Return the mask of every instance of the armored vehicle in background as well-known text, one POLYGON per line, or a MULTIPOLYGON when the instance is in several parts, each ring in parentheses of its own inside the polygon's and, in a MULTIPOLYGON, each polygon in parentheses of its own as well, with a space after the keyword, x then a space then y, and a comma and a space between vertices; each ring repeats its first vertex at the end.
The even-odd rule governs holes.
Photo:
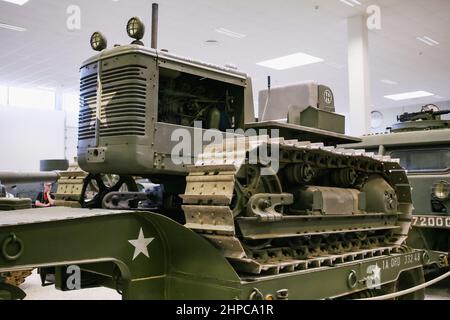
MULTIPOLYGON (((251 79, 245 74, 232 69, 212 65, 143 46, 142 41, 144 26, 138 18, 132 18, 127 25, 128 33, 134 40, 132 44, 106 49, 106 39, 98 32, 91 37, 92 48, 101 52, 84 63, 81 68, 78 162, 60 175, 55 208, 4 213, 0 225, 0 241, 3 245, 0 257, 0 271, 38 265, 43 272, 54 273, 57 288, 64 290, 96 286, 105 286, 118 290, 125 299, 308 299, 373 297, 412 288, 424 282, 422 266, 428 253, 405 246, 412 217, 411 189, 405 172, 396 160, 362 151, 336 148, 336 144, 355 143, 361 140, 344 135, 344 118, 335 113, 333 92, 328 87, 311 82, 267 90, 263 107, 263 117, 259 123, 254 117, 251 79), (151 211, 141 205, 156 195, 138 191, 136 176, 161 185, 162 201, 152 201, 151 211), (81 279, 76 286, 72 283, 74 270, 80 270, 81 279), (117 180, 106 182, 105 175, 115 175, 117 180)), ((420 288, 402 298, 423 298, 424 290, 420 288)))
POLYGON ((390 133, 365 136, 362 143, 348 146, 350 148, 365 148, 370 151, 400 159, 400 163, 407 171, 412 190, 414 209, 413 230, 408 239, 408 244, 416 248, 425 248, 439 253, 441 258, 437 266, 442 267, 448 266, 448 254, 450 247, 450 121, 441 119, 445 115, 450 114, 450 110, 440 111, 436 105, 426 105, 420 112, 412 113, 404 113, 398 117, 398 123, 389 128, 390 133))

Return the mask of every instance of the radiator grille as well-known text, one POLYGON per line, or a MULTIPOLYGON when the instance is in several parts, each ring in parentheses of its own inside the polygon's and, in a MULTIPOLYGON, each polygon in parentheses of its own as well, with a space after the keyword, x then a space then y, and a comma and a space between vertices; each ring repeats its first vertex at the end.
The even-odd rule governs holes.
MULTIPOLYGON (((147 89, 147 80, 145 74, 146 66, 138 65, 128 65, 107 70, 102 71, 102 90, 100 114, 100 126, 99 131, 100 137, 109 137, 126 135, 145 136, 146 95, 147 89)), ((80 83, 80 102, 79 125, 79 140, 91 139, 95 137, 95 128, 97 96, 97 74, 95 73, 81 78, 80 83)))

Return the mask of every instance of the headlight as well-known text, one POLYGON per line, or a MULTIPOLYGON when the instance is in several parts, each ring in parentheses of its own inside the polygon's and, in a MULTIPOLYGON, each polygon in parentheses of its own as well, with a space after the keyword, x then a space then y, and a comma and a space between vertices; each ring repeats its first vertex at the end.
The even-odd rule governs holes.
POLYGON ((143 22, 137 17, 133 17, 128 21, 127 26, 127 32, 130 37, 138 41, 142 39, 144 37, 145 31, 145 26, 143 22))
POLYGON ((105 37, 99 32, 95 32, 91 37, 90 42, 92 49, 96 51, 101 51, 107 48, 107 41, 105 37))
POLYGON ((448 182, 444 181, 442 181, 435 183, 433 186, 433 194, 436 198, 441 200, 445 200, 450 198, 450 185, 448 182))

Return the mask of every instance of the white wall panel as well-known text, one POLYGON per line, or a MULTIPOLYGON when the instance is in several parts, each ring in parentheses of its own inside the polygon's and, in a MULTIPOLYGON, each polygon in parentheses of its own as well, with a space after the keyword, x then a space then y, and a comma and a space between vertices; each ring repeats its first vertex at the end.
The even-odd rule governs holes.
POLYGON ((21 171, 39 171, 39 161, 42 159, 64 159, 65 155, 64 140, 65 140, 64 123, 65 121, 64 112, 58 111, 39 110, 26 108, 0 107, 0 170, 21 171))

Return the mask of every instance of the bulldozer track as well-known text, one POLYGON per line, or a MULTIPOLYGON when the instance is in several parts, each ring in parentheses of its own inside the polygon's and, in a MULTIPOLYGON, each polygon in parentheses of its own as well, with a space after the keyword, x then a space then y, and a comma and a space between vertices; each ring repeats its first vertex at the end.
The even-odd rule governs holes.
POLYGON ((182 197, 187 227, 202 235, 222 251, 224 255, 240 274, 263 276, 331 266, 338 264, 391 254, 401 251, 411 223, 412 204, 411 189, 404 171, 397 160, 359 150, 346 150, 314 143, 291 140, 262 138, 254 139, 248 138, 226 139, 222 143, 208 146, 189 171, 185 193, 182 197), (292 195, 286 185, 314 185, 314 181, 297 181, 292 171, 295 166, 306 170, 306 180, 314 176, 336 176, 334 185, 324 187, 343 187, 347 190, 361 190, 370 177, 382 177, 395 192, 395 196, 385 192, 388 209, 384 212, 355 211, 344 214, 328 214, 324 212, 306 212, 291 207, 292 195), (265 178, 264 183, 260 182, 262 178, 258 176, 258 183, 264 186, 269 200, 276 196, 279 205, 275 208, 270 202, 261 209, 257 206, 259 193, 240 182, 243 170, 256 172, 262 168, 261 164, 249 163, 250 155, 259 148, 270 148, 275 144, 279 149, 280 169, 276 176, 265 178), (355 179, 349 182, 345 178, 348 172, 356 173, 355 179))

